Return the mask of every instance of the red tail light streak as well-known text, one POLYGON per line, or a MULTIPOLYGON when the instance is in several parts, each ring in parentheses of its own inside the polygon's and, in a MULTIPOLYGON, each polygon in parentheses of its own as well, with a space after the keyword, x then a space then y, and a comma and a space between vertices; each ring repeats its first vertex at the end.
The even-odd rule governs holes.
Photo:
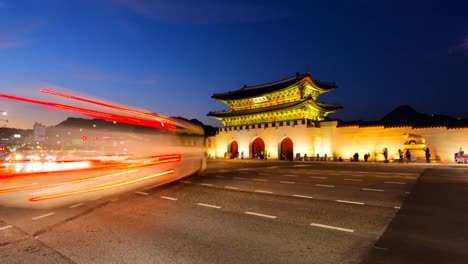
POLYGON ((174 120, 167 118, 162 117, 158 115, 124 107, 103 102, 95 100, 64 93, 51 90, 44 88, 43 88, 39 90, 41 91, 41 92, 53 95, 71 99, 105 107, 124 112, 141 116, 148 118, 155 119, 161 122, 172 124, 175 124, 174 120))
POLYGON ((15 96, 6 94, 0 94, 0 98, 2 98, 30 103, 35 104, 47 106, 64 110, 72 112, 77 112, 90 117, 113 121, 130 124, 142 126, 151 127, 173 131, 177 130, 174 124, 164 124, 163 122, 159 121, 152 120, 126 116, 85 108, 62 104, 51 102, 43 101, 22 97, 15 96))
POLYGON ((175 173, 175 169, 170 169, 172 170, 169 170, 154 174, 136 179, 123 182, 114 184, 107 185, 99 187, 70 192, 66 192, 52 195, 44 196, 33 197, 29 199, 29 201, 34 202, 40 201, 57 198, 74 195, 86 193, 99 191, 114 188, 131 184, 151 179, 153 178, 175 173))

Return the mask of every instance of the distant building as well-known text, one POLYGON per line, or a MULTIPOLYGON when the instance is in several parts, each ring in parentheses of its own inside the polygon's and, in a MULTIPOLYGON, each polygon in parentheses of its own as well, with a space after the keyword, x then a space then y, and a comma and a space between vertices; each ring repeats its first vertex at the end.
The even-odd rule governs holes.
POLYGON ((33 141, 36 142, 42 142, 46 140, 46 126, 38 123, 34 123, 33 128, 33 141))
POLYGON ((327 118, 327 115, 343 108, 341 105, 321 103, 316 101, 321 94, 331 91, 337 87, 336 83, 324 82, 313 79, 310 73, 302 74, 297 73, 295 76, 270 83, 253 86, 245 86, 238 90, 222 93, 212 94, 213 98, 229 106, 230 110, 207 113, 212 117, 221 121, 224 126, 219 129, 215 137, 208 137, 207 150, 209 157, 224 158, 237 158, 241 152, 244 158, 257 159, 303 159, 307 156, 307 160, 341 159, 348 160, 355 153, 359 153, 362 158, 366 152, 370 154, 370 161, 384 161, 383 149, 387 147, 389 159, 398 159, 398 149, 405 150, 409 148, 416 158, 424 158, 424 148, 429 147, 435 160, 453 162, 453 153, 461 147, 468 148, 468 127, 450 127, 446 125, 430 125, 418 126, 408 125, 398 126, 371 122, 368 124, 340 122, 327 118))

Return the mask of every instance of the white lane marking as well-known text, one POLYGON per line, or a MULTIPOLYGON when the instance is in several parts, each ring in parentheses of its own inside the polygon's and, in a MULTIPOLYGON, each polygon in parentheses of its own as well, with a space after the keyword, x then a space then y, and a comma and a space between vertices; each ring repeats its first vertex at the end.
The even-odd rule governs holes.
POLYGON ((397 209, 400 209, 400 206, 396 206, 393 208, 397 209))
POLYGON ((362 190, 367 191, 384 192, 384 190, 380 189, 365 188, 362 188, 362 190))
POLYGON ((267 218, 276 219, 277 217, 275 216, 258 213, 252 212, 243 212, 246 214, 258 216, 267 218))
POLYGON ((102 198, 102 196, 98 196, 100 197, 96 197, 89 200, 91 201, 95 201, 98 200, 102 198))
POLYGON ((280 183, 287 184, 295 184, 295 182, 289 181, 280 181, 280 183))
POLYGON ((66 187, 65 185, 61 185, 63 186, 59 186, 55 187, 40 191, 31 193, 29 194, 34 196, 37 195, 39 195, 40 194, 49 192, 55 190, 66 187))
POLYGON ((8 225, 6 226, 0 227, 0 231, 8 229, 14 226, 8 225))
POLYGON ((164 196, 161 196, 160 198, 168 200, 176 201, 178 199, 176 198, 164 196))
POLYGON ((213 184, 203 183, 202 183, 199 185, 205 186, 209 186, 210 187, 215 186, 213 184))
POLYGON ((355 173, 357 173, 366 174, 370 172, 367 171, 362 171, 358 172, 355 173))
POLYGON ((234 179, 241 180, 243 180, 247 178, 238 177, 234 177, 234 179))
POLYGON ((318 227, 320 227, 324 228, 337 230, 347 232, 354 232, 354 230, 352 229, 343 228, 334 226, 326 225, 315 223, 311 223, 310 225, 318 227))
POLYGON ((80 203, 76 204, 68 207, 70 208, 74 208, 84 205, 84 203, 80 203))
POLYGON ((219 170, 219 172, 230 172, 227 170, 219 170))
POLYGON ((417 177, 403 177, 406 179, 417 179, 417 177))
POLYGON ((238 190, 241 188, 230 186, 225 186, 226 189, 231 189, 238 190))
POLYGON ((264 182, 269 181, 265 179, 252 179, 253 181, 257 181, 264 182))
POLYGON ((219 175, 214 177, 218 178, 224 178, 224 176, 223 176, 222 176, 219 175))
POLYGON ((327 177, 313 176, 309 176, 309 178, 318 179, 327 179, 327 177))
POLYGON ((332 185, 318 184, 316 184, 316 186, 321 187, 333 188, 336 186, 332 185))
POLYGON ((344 203, 353 204, 361 205, 365 205, 365 203, 361 202, 350 201, 344 200, 336 200, 336 202, 344 203))
POLYGON ((138 194, 145 195, 149 195, 149 193, 139 191, 135 192, 138 194))
POLYGON ((287 174, 286 174, 282 176, 289 177, 297 177, 297 175, 287 174))
POLYGON ((374 172, 377 174, 390 174, 387 172, 374 172))
POLYGON ((377 175, 377 176, 374 177, 378 178, 393 178, 390 176, 382 176, 377 175))
POLYGON ((53 212, 51 213, 46 214, 36 217, 32 218, 32 220, 36 220, 50 216, 56 214, 53 212))
POLYGON ((302 198, 312 199, 314 197, 310 196, 300 195, 295 194, 291 196, 295 197, 302 198))
POLYGON ((348 181, 354 181, 359 182, 364 180, 361 179, 346 179, 346 178, 343 180, 348 181))
POLYGON ((383 183, 392 184, 398 184, 403 185, 407 183, 405 182, 398 182, 390 181, 386 181, 383 183))
POLYGON ((189 184, 193 182, 187 181, 183 180, 185 181, 181 181, 179 182, 189 184))
POLYGON ((260 190, 255 190, 255 192, 262 193, 270 193, 268 194, 274 193, 270 191, 260 190))
POLYGON ((220 206, 213 205, 202 203, 198 203, 196 204, 202 206, 207 207, 219 209, 222 207, 220 206))

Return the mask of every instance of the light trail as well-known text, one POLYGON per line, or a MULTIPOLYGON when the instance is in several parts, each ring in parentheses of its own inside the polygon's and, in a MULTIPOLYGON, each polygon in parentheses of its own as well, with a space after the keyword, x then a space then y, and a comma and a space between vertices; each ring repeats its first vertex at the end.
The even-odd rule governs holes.
POLYGON ((60 92, 51 90, 44 88, 43 88, 39 90, 41 91, 41 92, 62 97, 89 103, 117 110, 124 112, 138 115, 143 116, 149 118, 157 119, 162 122, 170 123, 171 124, 175 124, 175 121, 171 119, 162 117, 158 115, 137 110, 120 106, 107 103, 99 101, 86 98, 60 92))
POLYGON ((156 128, 172 131, 176 131, 176 126, 172 124, 165 124, 159 121, 137 118, 130 117, 112 113, 89 109, 85 108, 62 104, 44 101, 37 100, 28 98, 15 96, 6 94, 0 94, 0 98, 4 98, 19 101, 26 102, 34 104, 43 105, 64 110, 73 112, 77 112, 90 117, 123 123, 156 128))
POLYGON ((61 193, 53 195, 43 196, 33 197, 28 200, 32 202, 33 202, 51 199, 55 198, 59 198, 69 196, 86 193, 104 190, 114 188, 131 184, 143 181, 157 177, 162 176, 169 174, 175 173, 175 169, 171 169, 166 171, 151 175, 136 179, 123 182, 119 183, 113 184, 82 190, 70 192, 61 193))

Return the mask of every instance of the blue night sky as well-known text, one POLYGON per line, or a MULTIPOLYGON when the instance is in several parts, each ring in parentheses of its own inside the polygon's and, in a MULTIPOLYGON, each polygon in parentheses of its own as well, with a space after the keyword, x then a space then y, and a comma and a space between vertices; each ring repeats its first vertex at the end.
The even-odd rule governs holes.
POLYGON ((345 108, 329 117, 347 120, 376 120, 400 105, 409 104, 418 111, 428 114, 444 114, 468 117, 468 1, 379 1, 371 0, 337 1, 290 1, 160 0, 95 0, 74 1, 46 0, 38 1, 0 0, 0 92, 13 93, 23 87, 39 88, 45 86, 60 87, 113 102, 160 113, 167 116, 179 116, 198 119, 206 124, 220 126, 219 122, 205 115, 210 111, 225 110, 226 106, 209 97, 214 93, 240 89, 245 84, 254 85, 290 77, 297 72, 311 72, 314 79, 336 82, 340 88, 319 97, 318 101, 342 104, 345 108))

